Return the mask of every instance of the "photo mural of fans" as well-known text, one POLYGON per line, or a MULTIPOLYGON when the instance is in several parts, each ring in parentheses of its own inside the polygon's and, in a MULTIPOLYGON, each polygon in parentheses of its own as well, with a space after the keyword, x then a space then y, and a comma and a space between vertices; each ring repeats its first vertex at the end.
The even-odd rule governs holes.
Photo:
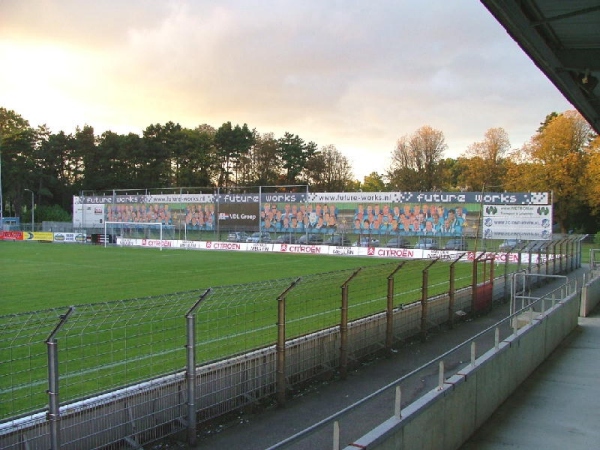
MULTIPOLYGON (((317 218, 322 217, 329 225, 333 229, 342 224, 346 233, 359 234, 417 236, 461 236, 467 232, 471 223, 475 223, 473 218, 467 219, 468 206, 476 210, 476 205, 441 205, 417 204, 400 204, 391 202, 389 203, 377 203, 335 204, 325 205, 331 212, 320 214, 316 212, 317 218)), ((317 202, 314 207, 316 211, 323 210, 317 202)))
POLYGON ((414 193, 410 192, 358 193, 223 193, 195 195, 74 197, 74 220, 85 221, 84 206, 92 207, 95 213, 101 204, 108 222, 149 223, 161 223, 168 229, 185 233, 185 239, 220 239, 215 233, 232 231, 249 233, 258 231, 278 234, 319 234, 323 235, 344 234, 360 236, 389 237, 422 237, 445 238, 472 236, 477 234, 483 205, 546 205, 550 202, 548 193, 414 193), (212 236, 199 234, 195 232, 212 232, 212 236), (77 217, 75 202, 80 213, 77 217))

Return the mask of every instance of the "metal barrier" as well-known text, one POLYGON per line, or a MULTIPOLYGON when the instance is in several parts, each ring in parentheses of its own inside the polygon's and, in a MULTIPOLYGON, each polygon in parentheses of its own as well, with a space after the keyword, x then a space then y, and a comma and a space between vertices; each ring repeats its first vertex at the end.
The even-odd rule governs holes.
MULTIPOLYGON (((456 448, 457 441, 446 447, 441 443, 449 440, 440 436, 440 427, 456 429, 461 438, 462 422, 476 422, 472 417, 464 419, 448 417, 447 424, 434 423, 427 411, 439 394, 452 395, 452 387, 467 377, 466 373, 495 353, 500 351, 504 341, 515 339, 528 332, 529 327, 537 327, 549 314, 553 314, 567 302, 577 297, 577 281, 570 281, 534 300, 528 305, 462 343, 334 414, 272 446, 267 450, 278 450, 288 448, 318 448, 316 442, 323 443, 323 434, 328 434, 334 450, 340 450, 340 442, 353 442, 345 449, 358 448, 388 448, 390 440, 394 440, 396 447, 401 440, 407 448, 412 448, 410 439, 416 436, 418 441, 411 443, 424 448, 456 448), (389 410, 391 419, 362 437, 355 434, 355 421, 349 417, 361 415, 361 410, 369 410, 374 408, 389 410), (398 429, 404 427, 413 427, 418 429, 400 435, 398 429), (524 313, 528 319, 524 322, 516 320, 524 313), (436 444, 427 445, 428 439, 436 439, 436 444), (417 423, 420 416, 424 417, 423 423, 417 423)), ((572 301, 573 306, 565 313, 570 317, 556 320, 559 328, 553 336, 548 336, 537 345, 538 351, 527 352, 528 363, 523 362, 520 372, 511 376, 511 383, 518 381, 517 385, 546 357, 577 324, 577 303, 572 301)), ((493 410, 483 410, 473 413, 478 415, 477 419, 481 424, 493 410)), ((499 372, 493 383, 505 375, 499 372)), ((464 400, 465 405, 473 400, 469 398, 464 400)), ((528 344, 527 349, 532 348, 536 344, 528 344)), ((502 399, 498 398, 496 402, 498 406, 502 399)), ((493 396, 495 389, 489 389, 493 396)), ((464 437, 470 436, 470 431, 464 437)))

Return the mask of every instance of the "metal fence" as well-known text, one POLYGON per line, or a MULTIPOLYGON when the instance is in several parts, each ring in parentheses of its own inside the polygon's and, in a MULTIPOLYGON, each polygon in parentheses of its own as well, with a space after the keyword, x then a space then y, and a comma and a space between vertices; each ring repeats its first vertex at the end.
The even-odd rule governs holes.
MULTIPOLYGON (((415 363, 415 367, 391 382, 348 406, 272 446, 268 450, 308 448, 389 448, 391 440, 397 447, 399 442, 416 442, 423 447, 439 448, 442 440, 460 440, 449 447, 456 448, 469 436, 476 421, 473 416, 482 424, 504 397, 500 392, 507 391, 509 386, 520 384, 533 368, 549 355, 577 323, 573 312, 578 292, 578 281, 563 278, 562 284, 535 298, 530 298, 528 304, 464 341, 448 348, 444 353, 422 363, 415 363), (520 347, 518 339, 524 335, 531 334, 531 328, 541 324, 563 307, 567 310, 560 319, 555 319, 554 331, 562 331, 552 334, 548 333, 536 344, 528 344, 521 353, 527 360, 515 368, 515 364, 497 362, 491 370, 497 371, 495 376, 481 377, 477 389, 489 391, 487 401, 479 401, 476 409, 473 395, 462 402, 469 405, 462 411, 450 408, 449 422, 429 410, 434 401, 435 395, 452 396, 460 382, 476 376, 470 372, 499 354, 504 347, 511 346, 511 340, 516 340, 518 345, 512 344, 516 348, 520 347), (397 431, 396 439, 389 437, 391 427, 383 421, 392 417, 404 421, 405 432, 397 431), (442 436, 440 429, 446 423, 446 429, 452 428, 452 432, 442 436), (409 428, 418 420, 414 417, 421 417, 419 424, 414 426, 417 430, 409 428), (353 443, 343 447, 342 442, 353 443), (383 439, 387 432, 388 440, 383 439)), ((513 281, 520 289, 528 287, 522 277, 515 277, 524 273, 514 273, 513 281)), ((545 279, 548 284, 553 280, 545 279)))
MULTIPOLYGON (((458 272, 437 260, 416 260, 243 285, 225 286, 167 295, 0 317, 0 448, 96 448, 127 442, 134 446, 186 428, 193 443, 196 424, 276 394, 277 401, 285 403, 289 390, 325 372, 339 372, 342 376, 355 362, 389 348, 404 339, 446 322, 459 310, 470 312, 472 281, 485 275, 472 273, 471 264, 461 264, 458 272)), ((567 254, 559 264, 554 263, 550 272, 566 270, 577 262, 576 254, 567 254)), ((492 295, 497 299, 507 298, 507 288, 498 282, 492 295)), ((505 262, 506 273, 522 268, 505 262)), ((540 262, 532 271, 549 271, 540 262)))

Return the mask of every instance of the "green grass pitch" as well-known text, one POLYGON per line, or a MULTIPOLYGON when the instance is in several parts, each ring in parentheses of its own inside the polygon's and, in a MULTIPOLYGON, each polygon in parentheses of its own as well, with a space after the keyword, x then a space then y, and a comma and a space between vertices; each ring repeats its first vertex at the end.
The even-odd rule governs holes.
POLYGON ((151 296, 218 286, 291 277, 363 266, 377 265, 389 261, 376 258, 351 258, 335 256, 215 251, 148 249, 121 247, 110 247, 70 244, 53 244, 10 242, 0 242, 0 298, 0 315, 68 306, 151 296))
MULTIPOLYGON (((276 336, 277 298, 296 277, 307 281, 290 291, 287 311, 288 339, 339 323, 341 284, 359 267, 363 267, 351 286, 352 302, 349 313, 350 320, 385 310, 386 276, 402 261, 379 258, 240 252, 147 249, 65 244, 2 242, 0 246, 0 322, 0 364, 7 369, 0 377, 0 420, 29 411, 40 410, 46 402, 47 373, 45 340, 69 305, 79 305, 75 319, 67 321, 59 339, 62 401, 74 400, 181 369, 185 361, 185 313, 205 288, 216 288, 197 313, 197 363, 204 363, 274 343, 276 336)), ((432 260, 410 261, 410 267, 399 271, 395 304, 419 300, 422 271, 432 260)), ((448 264, 436 264, 429 280, 429 296, 448 291, 448 264)), ((470 284, 471 264, 457 264, 457 287, 470 284)))

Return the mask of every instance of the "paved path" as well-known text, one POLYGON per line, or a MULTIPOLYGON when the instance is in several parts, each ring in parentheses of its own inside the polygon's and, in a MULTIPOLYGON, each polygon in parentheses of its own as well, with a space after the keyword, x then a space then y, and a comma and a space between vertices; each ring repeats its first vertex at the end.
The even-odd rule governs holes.
POLYGON ((538 450, 587 450, 600 449, 600 308, 596 308, 590 316, 579 319, 579 326, 492 416, 462 448, 464 450, 493 450, 497 449, 538 450))

